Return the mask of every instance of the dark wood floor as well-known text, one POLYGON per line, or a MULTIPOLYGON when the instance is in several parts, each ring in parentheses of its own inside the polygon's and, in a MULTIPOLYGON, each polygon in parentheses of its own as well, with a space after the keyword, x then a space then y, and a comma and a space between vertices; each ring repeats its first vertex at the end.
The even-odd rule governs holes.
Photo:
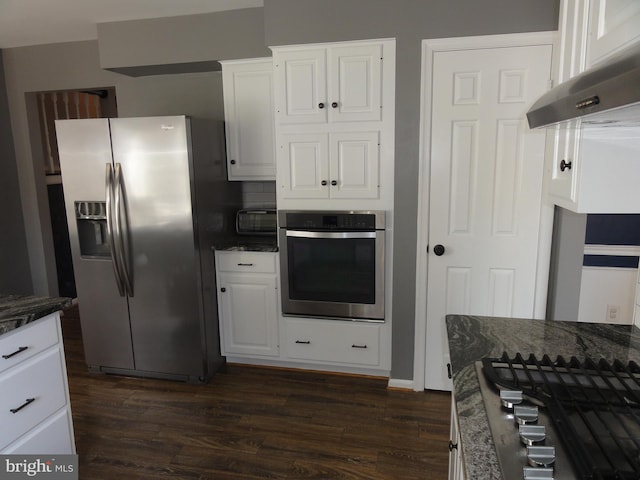
POLYGON ((229 365, 207 385, 193 385, 169 381, 88 374, 84 361, 77 309, 66 311, 62 321, 77 450, 79 457, 80 479, 247 479, 365 479, 447 479, 450 397, 448 393, 387 390, 385 380, 381 379, 229 365))

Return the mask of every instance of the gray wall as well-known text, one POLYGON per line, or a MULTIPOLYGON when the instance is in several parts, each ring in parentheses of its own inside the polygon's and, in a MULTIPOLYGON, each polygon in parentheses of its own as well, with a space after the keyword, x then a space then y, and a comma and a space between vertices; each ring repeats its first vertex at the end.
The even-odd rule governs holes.
POLYGON ((396 379, 412 379, 415 312, 415 287, 419 164, 421 39, 533 31, 557 30, 559 0, 345 0, 265 0, 265 37, 267 45, 279 45, 391 37, 396 37, 396 120, 394 249, 392 377, 396 379))
POLYGON ((15 293, 28 294, 32 292, 32 286, 26 242, 19 187, 18 174, 15 160, 15 156, 5 83, 4 69, 2 62, 3 54, 0 49, 0 206, 0 266, 0 293, 15 293))
POLYGON ((220 59, 270 55, 264 46, 390 37, 397 38, 395 198, 395 215, 392 377, 398 379, 412 379, 413 366, 416 241, 417 235, 416 218, 417 214, 421 40, 431 38, 557 29, 558 0, 265 0, 263 28, 256 27, 256 17, 262 9, 244 9, 233 15, 247 15, 246 22, 234 17, 231 30, 225 30, 217 14, 151 21, 120 22, 99 25, 99 41, 6 49, 4 61, 20 188, 34 292, 46 295, 57 291, 45 185, 36 141, 32 141, 34 106, 27 103, 25 92, 116 86, 120 116, 182 113, 222 118, 218 73, 208 73, 138 78, 132 78, 106 71, 101 68, 133 68, 158 65, 172 66, 178 64, 195 64, 220 59), (207 44, 214 32, 206 30, 217 29, 225 34, 214 44, 207 44), (258 31, 264 35, 262 44, 256 44, 255 35, 258 31))
POLYGON ((106 23, 98 24, 98 33, 101 67, 129 73, 143 71, 145 66, 157 66, 182 65, 188 68, 190 63, 196 68, 206 67, 209 61, 258 57, 269 57, 271 53, 264 43, 263 8, 251 8, 199 15, 106 23))

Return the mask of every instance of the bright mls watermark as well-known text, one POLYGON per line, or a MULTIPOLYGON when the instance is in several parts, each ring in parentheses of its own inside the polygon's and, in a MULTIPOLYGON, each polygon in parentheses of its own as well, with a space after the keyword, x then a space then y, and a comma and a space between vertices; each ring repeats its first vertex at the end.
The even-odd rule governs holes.
POLYGON ((46 479, 49 480, 78 480, 78 459, 77 455, 0 455, 0 480, 46 479))

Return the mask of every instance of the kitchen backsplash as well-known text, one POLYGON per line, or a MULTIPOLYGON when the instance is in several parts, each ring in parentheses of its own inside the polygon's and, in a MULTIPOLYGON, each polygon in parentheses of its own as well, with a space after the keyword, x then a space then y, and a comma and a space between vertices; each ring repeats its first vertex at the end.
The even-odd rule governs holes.
POLYGON ((246 208, 267 207, 276 208, 276 194, 275 181, 249 181, 247 182, 242 182, 242 187, 243 207, 246 208))

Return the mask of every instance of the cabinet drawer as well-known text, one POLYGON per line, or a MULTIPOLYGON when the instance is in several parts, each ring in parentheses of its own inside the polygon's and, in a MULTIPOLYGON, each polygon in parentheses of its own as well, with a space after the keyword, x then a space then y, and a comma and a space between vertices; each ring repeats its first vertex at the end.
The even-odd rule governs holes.
POLYGON ((346 324, 323 320, 309 320, 285 319, 286 345, 286 350, 288 358, 320 361, 325 362, 375 366, 379 364, 380 326, 363 323, 352 323, 346 324))
POLYGON ((68 408, 63 408, 34 429, 1 452, 4 454, 47 454, 51 455, 56 454, 75 454, 75 447, 71 428, 70 413, 68 408))
POLYGON ((233 272, 238 273, 242 272, 247 273, 276 273, 276 264, 277 254, 269 252, 228 252, 222 251, 216 253, 216 267, 218 271, 233 272))
POLYGON ((58 343, 59 339, 57 326, 58 318, 57 314, 53 314, 19 328, 10 333, 0 336, 0 373, 28 359, 50 347, 58 343))
POLYGON ((0 423, 3 432, 0 438, 0 449, 4 448, 10 443, 30 430, 58 410, 67 404, 67 399, 65 390, 66 380, 63 373, 62 363, 64 360, 60 348, 55 348, 37 357, 18 365, 0 377, 0 389, 3 393, 0 397, 0 423))

